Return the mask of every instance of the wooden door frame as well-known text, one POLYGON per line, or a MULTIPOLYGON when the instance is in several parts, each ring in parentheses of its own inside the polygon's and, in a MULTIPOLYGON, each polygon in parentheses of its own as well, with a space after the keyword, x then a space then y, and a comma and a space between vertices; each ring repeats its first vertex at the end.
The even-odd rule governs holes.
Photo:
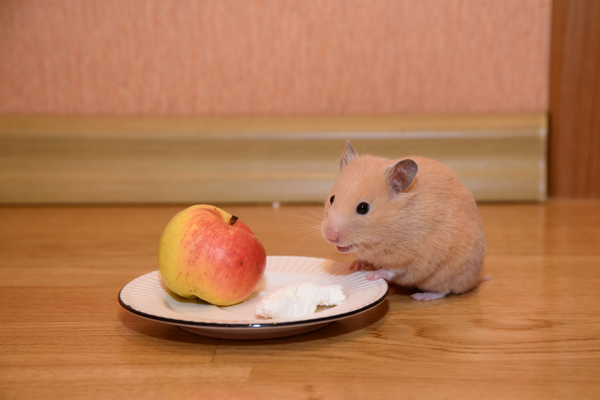
POLYGON ((549 196, 556 198, 600 198, 600 0, 553 0, 551 46, 549 120, 550 124, 549 159, 549 196))

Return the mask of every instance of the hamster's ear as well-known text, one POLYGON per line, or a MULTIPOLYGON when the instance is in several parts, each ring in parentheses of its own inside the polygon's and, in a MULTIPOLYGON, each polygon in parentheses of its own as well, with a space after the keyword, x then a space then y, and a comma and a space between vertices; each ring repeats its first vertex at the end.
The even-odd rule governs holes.
POLYGON ((405 159, 400 161, 391 167, 388 177, 388 184, 395 193, 398 193, 404 191, 409 188, 413 181, 418 171, 418 166, 413 160, 409 159, 405 159))
POLYGON ((346 144, 345 148, 342 154, 340 162, 340 170, 342 170, 350 161, 358 156, 351 143, 349 139, 346 144))

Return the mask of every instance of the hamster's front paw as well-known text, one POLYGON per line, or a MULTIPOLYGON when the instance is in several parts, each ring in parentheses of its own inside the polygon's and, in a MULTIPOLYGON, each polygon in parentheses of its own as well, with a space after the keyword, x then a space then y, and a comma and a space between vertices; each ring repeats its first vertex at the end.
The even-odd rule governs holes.
POLYGON ((369 271, 375 271, 379 269, 380 268, 376 267, 369 263, 365 261, 359 260, 354 260, 351 264, 349 268, 352 271, 360 271, 364 270, 369 271))
POLYGON ((365 270, 368 268, 369 264, 363 261, 359 260, 354 260, 351 264, 349 268, 352 271, 360 271, 365 270))
POLYGON ((380 269, 378 270, 369 272, 366 276, 366 280, 372 281, 380 279, 391 280, 395 274, 392 272, 388 270, 384 269, 380 269))

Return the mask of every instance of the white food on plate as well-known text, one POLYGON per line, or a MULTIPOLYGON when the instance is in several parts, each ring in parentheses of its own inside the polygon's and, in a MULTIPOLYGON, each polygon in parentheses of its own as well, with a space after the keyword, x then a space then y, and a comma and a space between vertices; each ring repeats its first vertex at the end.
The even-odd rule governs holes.
POLYGON ((342 285, 338 284, 325 286, 313 284, 312 282, 306 281, 299 284, 293 284, 278 290, 264 297, 257 306, 255 313, 267 318, 288 318, 304 316, 315 313, 317 306, 329 306, 338 305, 345 301, 346 297, 342 290, 342 285))

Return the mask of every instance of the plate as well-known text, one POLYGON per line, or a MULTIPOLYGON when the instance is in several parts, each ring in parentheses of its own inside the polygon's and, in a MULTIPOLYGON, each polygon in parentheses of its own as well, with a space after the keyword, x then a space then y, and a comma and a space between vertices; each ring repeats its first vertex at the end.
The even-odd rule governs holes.
POLYGON ((386 280, 369 281, 365 278, 367 271, 350 272, 348 263, 318 258, 287 256, 268 256, 265 274, 253 292, 244 302, 230 306, 216 306, 198 299, 190 300, 176 295, 167 288, 163 281, 159 271, 150 272, 131 281, 122 288, 119 294, 119 302, 127 310, 141 317, 163 323, 176 325, 189 332, 210 337, 228 339, 262 339, 283 337, 301 334, 321 328, 334 321, 350 317, 366 311, 376 306, 385 300, 389 290, 386 280), (256 305, 265 296, 284 286, 309 281, 321 285, 341 284, 346 300, 338 306, 326 307, 319 307, 315 313, 304 317, 267 319, 255 314, 256 305))

